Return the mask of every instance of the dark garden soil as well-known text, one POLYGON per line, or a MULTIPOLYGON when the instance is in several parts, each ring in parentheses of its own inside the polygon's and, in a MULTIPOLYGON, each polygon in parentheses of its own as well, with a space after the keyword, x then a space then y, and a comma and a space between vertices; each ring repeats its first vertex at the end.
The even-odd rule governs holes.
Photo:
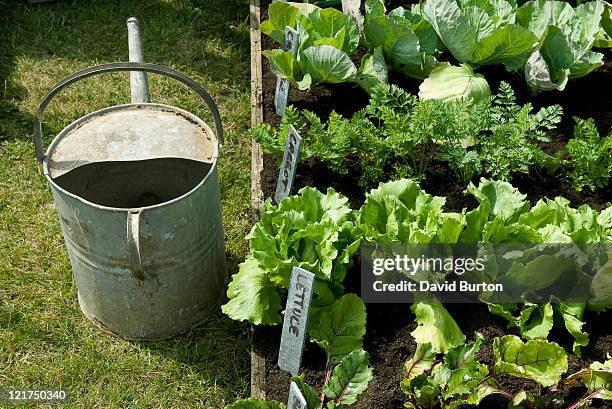
MULTIPOLYGON (((494 93, 502 80, 510 83, 515 91, 518 103, 523 104, 529 102, 537 109, 555 104, 561 105, 564 109, 563 119, 552 135, 552 141, 545 148, 550 154, 564 145, 572 136, 576 117, 594 119, 601 134, 606 136, 612 127, 612 114, 609 109, 612 104, 612 93, 604 91, 612 89, 612 53, 606 51, 606 64, 597 71, 586 77, 570 81, 563 92, 543 92, 536 96, 530 96, 521 74, 504 72, 497 67, 483 67, 480 71, 488 80, 494 93)), ((575 191, 569 182, 553 174, 540 174, 534 171, 528 174, 515 175, 511 183, 529 198, 533 204, 544 197, 553 198, 561 195, 571 201, 572 207, 587 204, 600 211, 612 201, 612 185, 592 193, 588 188, 580 192, 575 191)), ((299 109, 307 109, 316 113, 324 119, 333 111, 348 117, 368 103, 369 96, 361 88, 348 84, 318 86, 307 93, 291 86, 289 102, 299 109)), ((333 172, 314 158, 299 163, 294 186, 296 193, 302 186, 312 186, 321 189, 332 187, 346 196, 358 207, 364 198, 365 189, 357 185, 350 171, 346 177, 333 172)), ((467 184, 456 180, 446 166, 434 160, 420 186, 430 194, 447 197, 446 209, 450 211, 457 211, 473 205, 473 201, 464 195, 467 184)), ((264 121, 272 125, 278 125, 279 119, 275 112, 274 97, 276 78, 269 68, 268 62, 263 58, 264 121)), ((266 198, 274 194, 278 174, 280 158, 264 154, 264 169, 261 176, 263 192, 266 198)), ((390 82, 400 85, 416 95, 420 81, 391 74, 390 82)), ((276 44, 269 38, 264 36, 263 49, 275 48, 276 44)), ((355 170, 358 165, 356 157, 355 170)))
MULTIPOLYGON (((416 345, 410 334, 417 326, 409 305, 386 305, 368 304, 367 330, 363 346, 370 355, 375 377, 354 408, 361 409, 401 409, 406 398, 400 388, 403 364, 414 352, 416 345)), ((514 87, 519 103, 531 102, 535 108, 556 104, 563 105, 565 118, 553 135, 552 150, 556 150, 572 137, 574 123, 573 116, 584 118, 593 117, 601 133, 608 134, 612 124, 612 116, 609 110, 612 100, 612 66, 610 53, 606 53, 606 66, 584 78, 570 81, 564 92, 546 92, 534 97, 528 94, 523 77, 517 73, 506 73, 498 67, 485 67, 479 70, 489 81, 494 93, 502 80, 508 82, 514 87)), ((368 95, 358 87, 346 84, 322 86, 305 93, 292 86, 289 99, 291 104, 300 109, 309 109, 325 119, 332 110, 349 117, 368 103, 368 95)), ((588 191, 575 192, 570 184, 553 175, 539 175, 533 172, 513 178, 512 183, 534 203, 544 197, 565 196, 574 207, 585 203, 598 210, 607 207, 612 200, 612 187, 593 192, 588 191)), ((571 353, 572 339, 566 331, 553 329, 551 339, 561 344, 568 352, 570 373, 587 366, 594 360, 603 361, 612 349, 612 337, 609 333, 611 314, 586 313, 585 331, 590 334, 590 341, 581 358, 571 353)), ((481 332, 488 339, 480 354, 482 363, 493 364, 491 345, 494 337, 517 332, 506 328, 506 321, 489 313, 485 305, 474 304, 448 304, 447 308, 468 338, 472 339, 475 331, 481 332)), ((348 197, 353 208, 357 208, 363 203, 365 189, 357 185, 354 174, 339 176, 313 158, 299 163, 294 186, 294 192, 305 186, 313 186, 323 190, 331 186, 348 197)), ((290 376, 277 367, 279 340, 281 327, 256 327, 253 344, 255 351, 266 358, 266 378, 264 387, 267 398, 286 402, 290 376)), ((450 212, 476 206, 475 200, 462 194, 467 185, 457 182, 444 165, 434 162, 421 185, 429 194, 447 197, 446 208, 450 212)), ((501 379, 501 387, 513 392, 523 389, 547 396, 547 408, 565 407, 577 400, 584 391, 579 388, 560 387, 555 391, 541 388, 531 381, 517 381, 513 379, 501 379)), ((324 376, 324 354, 318 346, 307 343, 303 358, 303 369, 307 383, 320 391, 324 376)), ((275 77, 270 70, 267 60, 263 58, 264 119, 268 124, 277 125, 279 121, 274 108, 275 77)), ((263 197, 273 197, 279 170, 279 158, 264 154, 264 168, 261 174, 263 197)), ((420 81, 408 79, 391 74, 390 81, 416 94, 420 81)), ((498 395, 485 398, 480 408, 506 408, 509 400, 498 395)), ((349 274, 347 288, 358 295, 359 268, 353 268, 349 274)), ((277 48, 276 44, 264 35, 262 39, 264 49, 277 48)), ((268 1, 261 1, 262 21, 266 19, 268 1)), ((358 168, 357 157, 354 167, 358 168)))
MULTIPOLYGON (((604 50, 606 64, 598 70, 580 79, 570 80, 564 91, 543 92, 535 96, 529 94, 523 77, 519 72, 510 73, 497 66, 483 67, 478 70, 489 82, 493 92, 497 91, 500 81, 508 81, 515 91, 518 104, 531 103, 535 109, 556 104, 564 108, 563 120, 552 134, 552 141, 544 148, 550 153, 560 149, 572 136, 576 117, 594 119, 601 134, 606 136, 612 127, 612 114, 609 109, 612 104, 612 74, 612 51, 604 50)), ((288 102, 299 109, 309 109, 325 119, 333 111, 348 117, 368 103, 369 98, 366 92, 353 84, 331 84, 317 87, 309 91, 301 91, 292 85, 288 102)), ((575 191, 570 183, 555 175, 539 174, 535 171, 528 174, 515 175, 511 183, 529 198, 533 204, 544 197, 564 196, 575 206, 586 204, 598 210, 606 207, 612 200, 612 186, 592 192, 588 188, 580 192, 575 191)), ((299 162, 294 187, 296 193, 302 186, 312 186, 321 189, 332 187, 349 198, 352 204, 359 206, 363 200, 366 189, 359 187, 350 171, 347 176, 341 176, 329 170, 316 159, 299 162)), ((458 211, 473 204, 471 199, 465 197, 463 193, 468 184, 456 181, 445 165, 437 165, 434 161, 421 185, 429 194, 447 197, 447 211, 458 211)), ((274 97, 276 77, 270 70, 267 59, 263 58, 264 121, 272 125, 278 125, 279 119, 275 112, 274 97)), ((264 154, 264 169, 262 173, 262 187, 265 197, 273 196, 278 175, 279 158, 264 154)), ((391 72, 390 81, 415 94, 421 81, 408 78, 391 72)), ((279 46, 265 34, 262 39, 263 49, 273 49, 279 46)), ((262 22, 267 18, 267 1, 262 1, 262 22)))
MULTIPOLYGON (((416 345, 410 333, 417 327, 409 304, 367 304, 367 328, 363 347, 369 353, 374 376, 367 389, 352 408, 359 409, 402 409, 406 398, 400 387, 404 362, 413 355, 416 345)), ((494 360, 492 349, 493 338, 509 334, 519 335, 515 330, 506 328, 506 321, 489 313, 485 305, 479 304, 449 304, 445 306, 471 341, 475 332, 481 332, 487 339, 478 356, 480 361, 492 367, 494 360)), ((253 342, 254 350, 266 359, 266 378, 265 382, 266 398, 286 402, 291 376, 277 366, 280 331, 280 326, 272 327, 257 327, 253 342)), ((609 333, 610 314, 587 313, 585 317, 585 331, 591 335, 589 345, 583 349, 581 358, 568 351, 569 374, 589 365, 594 359, 603 362, 606 358, 606 354, 612 351, 612 337, 609 333)), ((580 398, 584 392, 583 388, 561 386, 555 391, 539 387, 535 382, 513 378, 500 378, 500 387, 511 392, 517 392, 523 389, 549 398, 547 408, 566 407, 580 398), (558 407, 555 402, 565 402, 558 407)), ((304 351, 302 369, 306 382, 320 391, 323 382, 325 369, 325 356, 321 348, 308 341, 304 351)), ((499 395, 493 395, 484 399, 479 407, 489 409, 505 409, 508 405, 508 399, 499 395)), ((573 341, 567 332, 554 328, 550 338, 570 352, 573 341)), ((359 269, 352 268, 347 279, 347 291, 358 293, 359 269)))

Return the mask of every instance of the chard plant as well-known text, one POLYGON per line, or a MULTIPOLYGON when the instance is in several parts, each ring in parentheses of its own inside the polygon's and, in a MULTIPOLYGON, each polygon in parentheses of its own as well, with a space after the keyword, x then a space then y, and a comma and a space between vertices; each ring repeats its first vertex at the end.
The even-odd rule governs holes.
POLYGON ((367 91, 376 85, 387 81, 387 69, 381 50, 374 50, 362 58, 360 66, 356 66, 352 59, 356 54, 360 41, 359 26, 346 14, 333 8, 319 8, 313 4, 284 2, 276 2, 269 5, 269 19, 261 23, 261 31, 281 45, 284 45, 284 31, 286 26, 294 28, 299 33, 299 43, 296 56, 282 49, 267 50, 262 53, 268 58, 272 71, 278 76, 297 84, 298 88, 305 90, 322 83, 334 83, 352 82, 358 84, 367 91))
MULTIPOLYGON (((347 294, 325 305, 320 305, 312 309, 308 333, 312 341, 319 345, 326 353, 326 368, 324 373, 323 386, 319 392, 305 382, 303 375, 291 378, 299 388, 307 402, 308 409, 336 409, 348 407, 357 402, 359 395, 367 389, 368 384, 373 377, 372 369, 369 365, 369 354, 363 350, 363 337, 366 331, 366 310, 363 301, 357 296, 353 294, 347 294)), ((284 408, 283 404, 274 401, 270 402, 252 398, 233 404, 226 409, 271 409, 284 408)))
POLYGON ((566 409, 574 409, 590 405, 592 401, 596 399, 612 401, 612 359, 608 353, 607 358, 603 363, 596 361, 590 364, 588 368, 584 368, 565 379, 565 384, 573 386, 583 386, 586 390, 582 397, 566 409))
MULTIPOLYGON (((568 370, 568 361, 564 349, 555 343, 540 339, 536 339, 525 342, 512 335, 494 338, 492 345, 494 360, 493 365, 484 364, 478 358, 480 350, 486 339, 477 332, 474 341, 454 347, 442 356, 434 351, 429 343, 418 345, 412 358, 406 361, 401 386, 407 397, 406 408, 417 409, 446 409, 457 408, 463 405, 478 405, 488 396, 496 394, 506 397, 509 401, 509 409, 539 408, 544 406, 545 399, 525 390, 507 391, 498 384, 501 378, 521 378, 536 382, 543 387, 553 387, 561 382, 563 373, 568 370)), ((566 406, 567 409, 575 409, 589 404, 596 399, 612 401, 612 359, 608 358, 604 363, 595 361, 587 368, 581 370, 563 379, 563 383, 574 386, 582 386, 586 391, 577 401, 566 406)))
POLYGON ((326 353, 325 372, 322 389, 318 392, 304 381, 304 375, 293 378, 305 397, 308 409, 318 409, 325 408, 330 409, 347 407, 357 402, 359 395, 366 390, 369 382, 373 376, 368 353, 363 350, 363 337, 366 331, 366 310, 362 300, 354 294, 347 294, 327 306, 317 307, 313 310, 308 330, 311 340, 318 344, 326 353))
POLYGON ((494 339, 492 347, 495 361, 492 367, 479 361, 478 353, 486 339, 481 334, 476 333, 475 341, 459 345, 451 349, 440 358, 429 343, 419 344, 413 357, 404 364, 404 378, 400 385, 409 398, 405 407, 414 409, 457 408, 463 405, 478 405, 486 396, 500 394, 511 400, 510 407, 517 408, 539 399, 523 391, 508 391, 499 386, 498 381, 501 377, 514 377, 532 380, 544 387, 556 385, 561 379, 561 375, 568 370, 567 357, 563 348, 554 343, 539 339, 523 342, 516 336, 508 335, 494 339))

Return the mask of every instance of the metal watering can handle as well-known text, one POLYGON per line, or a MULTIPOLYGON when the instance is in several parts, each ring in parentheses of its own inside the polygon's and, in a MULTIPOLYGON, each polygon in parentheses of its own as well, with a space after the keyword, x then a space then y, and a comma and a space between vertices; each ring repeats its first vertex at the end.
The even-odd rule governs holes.
POLYGON ((45 153, 42 140, 42 122, 45 109, 59 91, 71 84, 91 76, 104 73, 124 71, 141 71, 159 74, 172 78, 188 86, 192 89, 204 100, 211 112, 214 120, 219 147, 223 146, 224 142, 222 125, 218 107, 212 98, 204 88, 194 80, 175 70, 162 66, 154 64, 135 62, 117 62, 90 67, 72 74, 55 85, 40 102, 34 122, 34 133, 36 156, 37 160, 42 163, 45 153))

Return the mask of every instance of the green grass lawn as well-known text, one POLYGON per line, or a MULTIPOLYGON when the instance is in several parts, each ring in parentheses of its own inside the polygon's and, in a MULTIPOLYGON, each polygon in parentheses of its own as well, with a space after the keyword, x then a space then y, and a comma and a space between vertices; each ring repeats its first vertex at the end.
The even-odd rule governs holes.
MULTIPOLYGON (((249 335, 246 327, 231 321, 218 312, 204 325, 177 339, 161 342, 129 342, 107 336, 95 329, 84 319, 78 306, 76 289, 51 194, 34 156, 32 121, 38 103, 51 86, 72 72, 95 64, 127 60, 127 35, 125 20, 132 15, 140 19, 146 61, 172 67, 194 78, 207 88, 219 104, 226 132, 226 143, 222 151, 220 174, 229 271, 233 272, 248 250, 244 237, 250 225, 249 195, 250 145, 244 130, 249 124, 249 75, 248 0, 215 0, 67 1, 30 5, 24 0, 0 1, 0 388, 65 388, 70 398, 62 407, 220 408, 249 393, 249 335)), ((93 110, 129 101, 129 82, 127 72, 91 78, 62 92, 50 106, 45 117, 43 130, 47 144, 66 124, 93 110)), ((170 79, 149 75, 152 100, 184 108, 208 120, 209 116, 196 95, 170 79)))

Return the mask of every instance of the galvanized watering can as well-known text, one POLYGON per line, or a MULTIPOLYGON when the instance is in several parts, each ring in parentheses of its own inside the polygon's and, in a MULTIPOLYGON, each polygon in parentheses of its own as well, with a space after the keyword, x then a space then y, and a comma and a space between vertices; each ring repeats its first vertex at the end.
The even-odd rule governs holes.
MULTIPOLYGON (((217 305, 226 283, 224 240, 217 169, 219 150, 223 143, 223 133, 218 108, 208 93, 193 80, 174 70, 156 65, 132 61, 95 66, 72 74, 54 86, 40 103, 34 125, 36 153, 52 191, 75 278, 80 306, 86 317, 100 329, 127 339, 162 339, 175 336, 202 322, 217 305), (44 152, 41 132, 43 115, 48 104, 60 90, 84 78, 115 71, 132 71, 132 103, 105 108, 82 117, 64 128, 44 152), (216 133, 197 116, 172 106, 149 102, 145 71, 168 76, 192 88, 206 103, 214 118, 216 133)), ((132 19, 127 21, 130 29, 130 59, 141 59, 137 22, 132 19)))

